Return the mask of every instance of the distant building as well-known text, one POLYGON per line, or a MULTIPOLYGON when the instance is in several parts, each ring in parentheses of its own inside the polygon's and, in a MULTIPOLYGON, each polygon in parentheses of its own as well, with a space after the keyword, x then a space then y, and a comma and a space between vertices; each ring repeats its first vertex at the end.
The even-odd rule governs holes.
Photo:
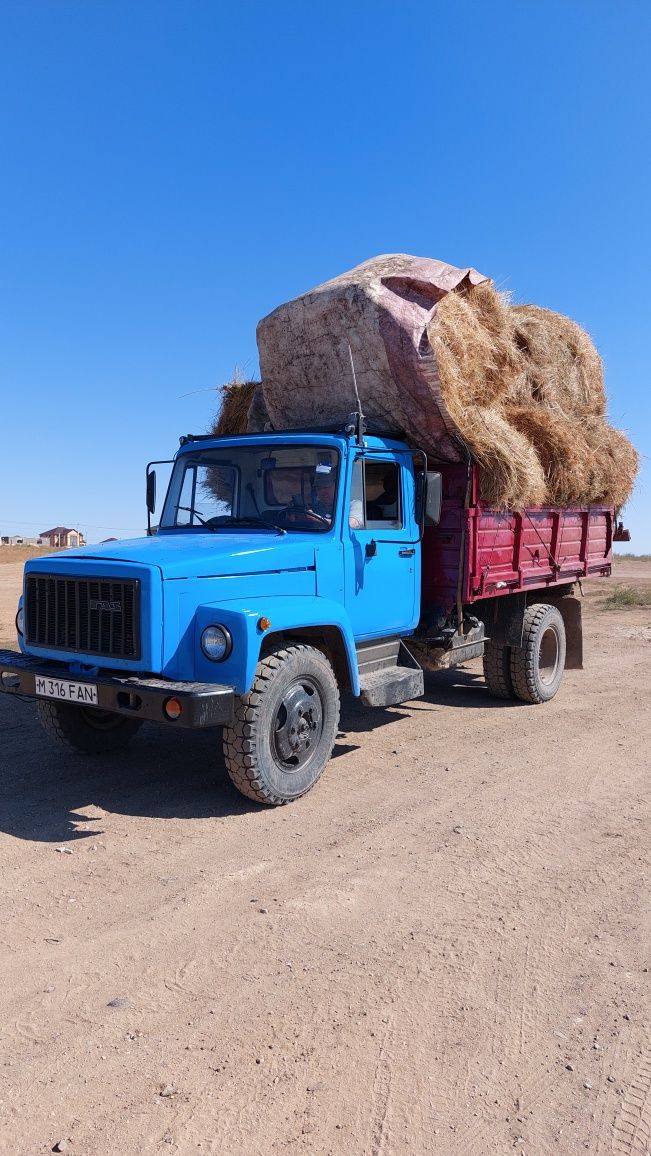
POLYGON ((41 533, 40 537, 52 548, 74 548, 85 545, 85 540, 83 535, 79 530, 59 526, 41 533))
POLYGON ((39 538, 21 535, 6 535, 0 536, 0 545, 7 546, 41 546, 46 544, 40 536, 39 538))

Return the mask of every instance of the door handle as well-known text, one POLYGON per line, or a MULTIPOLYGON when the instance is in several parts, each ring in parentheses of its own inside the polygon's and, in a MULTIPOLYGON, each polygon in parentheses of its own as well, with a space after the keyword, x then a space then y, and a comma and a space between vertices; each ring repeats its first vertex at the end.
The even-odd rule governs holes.
POLYGON ((412 548, 404 548, 399 550, 399 557, 411 557, 415 555, 415 548, 411 547, 412 548))
POLYGON ((366 558, 370 558, 376 556, 377 552, 377 545, 376 540, 372 539, 366 544, 365 551, 366 558))

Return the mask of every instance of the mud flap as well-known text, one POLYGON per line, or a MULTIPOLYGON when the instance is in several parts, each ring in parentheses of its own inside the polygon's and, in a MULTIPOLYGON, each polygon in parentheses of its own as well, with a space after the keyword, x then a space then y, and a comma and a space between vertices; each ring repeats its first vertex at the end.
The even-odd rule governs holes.
POLYGON ((572 596, 566 596, 552 602, 562 615, 566 633, 566 652, 565 669, 583 669, 583 645, 582 622, 582 609, 580 600, 572 596))

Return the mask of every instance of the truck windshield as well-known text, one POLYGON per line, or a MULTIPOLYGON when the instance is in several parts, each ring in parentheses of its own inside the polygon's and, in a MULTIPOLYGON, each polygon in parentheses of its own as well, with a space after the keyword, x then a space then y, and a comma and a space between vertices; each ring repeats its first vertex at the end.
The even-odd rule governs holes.
POLYGON ((230 529, 245 529, 327 532, 333 524, 339 467, 339 452, 331 446, 299 445, 270 446, 267 442, 264 446, 227 446, 189 452, 181 455, 176 461, 169 486, 159 528, 166 529, 221 532, 230 529))

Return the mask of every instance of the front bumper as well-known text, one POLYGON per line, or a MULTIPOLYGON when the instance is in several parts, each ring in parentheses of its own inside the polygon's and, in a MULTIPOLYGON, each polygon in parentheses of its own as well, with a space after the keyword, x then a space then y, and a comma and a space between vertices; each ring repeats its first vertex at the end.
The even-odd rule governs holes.
MULTIPOLYGON (((191 682, 177 682, 161 678, 125 677, 100 671, 92 677, 77 674, 59 663, 39 660, 13 651, 0 650, 0 692, 37 698, 36 689, 36 676, 42 676, 48 679, 90 683, 97 687, 97 708, 109 711, 135 719, 159 722, 178 728, 198 728, 216 726, 232 722, 234 709, 234 690, 233 686, 191 682), (181 716, 176 720, 171 720, 164 714, 163 705, 170 696, 178 699, 182 707, 181 716)), ((43 701, 62 701, 48 697, 43 701)))

